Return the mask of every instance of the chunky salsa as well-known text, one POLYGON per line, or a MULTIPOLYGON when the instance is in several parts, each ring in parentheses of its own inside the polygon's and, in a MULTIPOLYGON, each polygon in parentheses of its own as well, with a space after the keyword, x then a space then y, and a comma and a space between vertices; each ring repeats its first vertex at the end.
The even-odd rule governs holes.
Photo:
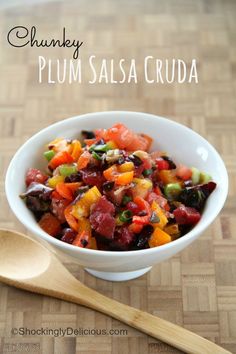
POLYGON ((152 144, 152 138, 144 134, 136 134, 120 122, 108 129, 98 129, 94 131, 81 131, 81 139, 69 140, 65 138, 57 138, 49 143, 43 157, 47 160, 47 168, 43 171, 33 168, 28 169, 25 179, 26 190, 21 196, 25 201, 26 205, 34 214, 41 228, 51 236, 78 247, 111 251, 122 251, 143 249, 160 246, 183 236, 199 221, 206 201, 216 186, 208 174, 200 171, 196 168, 177 164, 173 160, 166 152, 160 151, 149 152, 152 144))

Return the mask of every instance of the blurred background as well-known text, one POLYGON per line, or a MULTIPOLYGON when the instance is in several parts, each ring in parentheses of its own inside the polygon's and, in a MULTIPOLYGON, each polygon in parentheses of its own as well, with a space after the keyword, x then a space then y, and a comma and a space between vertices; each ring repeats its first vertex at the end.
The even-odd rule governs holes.
MULTIPOLYGON (((181 325, 220 344, 232 352, 236 352, 236 204, 235 200, 236 182, 236 1, 232 0, 90 0, 44 1, 36 0, 0 0, 0 160, 1 172, 0 193, 0 226, 25 231, 9 210, 4 193, 4 177, 9 161, 19 146, 36 132, 56 121, 87 112, 109 110, 127 110, 142 111, 164 116, 189 126, 209 140, 221 154, 227 167, 230 179, 230 192, 225 206, 220 216, 199 240, 175 257, 154 267, 151 273, 131 282, 115 284, 95 279, 71 262, 67 262, 68 268, 85 283, 107 295, 181 325), (147 54, 159 59, 183 59, 189 67, 193 58, 197 60, 199 84, 149 84, 139 80, 137 84, 88 84, 85 79, 81 84, 75 83, 54 84, 38 83, 38 56, 42 54, 46 58, 72 58, 73 49, 47 48, 14 48, 7 43, 6 36, 11 28, 20 25, 29 28, 36 26, 38 39, 61 38, 63 26, 69 38, 84 41, 79 57, 84 60, 93 54, 99 59, 136 58, 138 72, 142 72, 142 60, 147 54)), ((6 353, 8 343, 41 343, 37 353, 72 353, 176 353, 180 352, 101 314, 55 300, 33 295, 1 285, 0 298, 0 352, 6 353), (10 328, 16 325, 26 325, 32 328, 43 326, 56 327, 128 328, 128 336, 82 337, 55 338, 51 337, 11 337, 10 328)))

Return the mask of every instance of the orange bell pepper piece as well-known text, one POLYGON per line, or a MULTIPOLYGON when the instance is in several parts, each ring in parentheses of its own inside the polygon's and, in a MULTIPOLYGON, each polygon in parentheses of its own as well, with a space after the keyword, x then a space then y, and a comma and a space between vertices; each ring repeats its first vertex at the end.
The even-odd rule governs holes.
POLYGON ((72 209, 72 205, 69 205, 69 206, 65 208, 64 212, 65 218, 70 227, 74 230, 78 232, 79 228, 78 222, 76 218, 71 214, 72 209))
POLYGON ((82 184, 82 182, 73 182, 69 183, 65 183, 66 187, 70 189, 73 194, 75 193, 82 184))
POLYGON ((149 150, 152 144, 153 140, 149 135, 143 133, 141 134, 140 134, 142 138, 144 138, 146 141, 147 146, 146 151, 150 151, 149 150))
POLYGON ((72 146, 72 150, 71 155, 75 162, 77 162, 77 161, 82 153, 82 149, 81 144, 78 140, 73 140, 71 146, 72 146))
POLYGON ((132 182, 134 175, 134 171, 129 171, 131 172, 125 172, 120 174, 116 176, 115 181, 116 184, 119 185, 126 185, 132 182))
POLYGON ((51 159, 48 165, 49 168, 54 169, 60 165, 63 164, 69 164, 73 162, 74 161, 71 155, 66 151, 60 151, 51 159))
POLYGON ((161 180, 164 184, 175 183, 179 182, 179 180, 176 176, 176 172, 173 170, 162 170, 159 172, 159 176, 161 180))
POLYGON ((163 229, 168 222, 168 220, 163 209, 158 205, 156 201, 153 201, 151 206, 151 210, 155 212, 159 218, 160 219, 158 223, 154 223, 153 226, 157 226, 159 228, 163 229))
POLYGON ((119 173, 116 165, 113 165, 104 171, 103 172, 104 177, 109 181, 116 181, 114 182, 118 185, 126 185, 132 182, 134 175, 134 171, 119 173))
POLYGON ((132 219, 133 223, 144 225, 149 223, 150 221, 151 213, 151 209, 149 203, 146 201, 141 197, 138 196, 134 198, 134 202, 138 207, 140 210, 141 211, 145 211, 146 213, 146 215, 142 216, 138 216, 134 215, 132 219))
POLYGON ((100 199, 101 195, 101 194, 97 187, 95 186, 91 188, 86 192, 84 194, 73 206, 72 211, 72 215, 78 219, 80 220, 84 217, 88 217, 90 212, 90 207, 100 199))
POLYGON ((59 221, 55 216, 50 213, 45 213, 42 217, 39 222, 39 226, 46 232, 50 235, 52 236, 56 236, 60 231, 61 230, 61 226, 59 221))
POLYGON ((99 139, 97 138, 93 138, 89 139, 84 139, 84 143, 88 146, 90 146, 96 143, 99 139))
POLYGON ((90 248, 96 250, 98 249, 97 244, 95 237, 91 237, 91 244, 90 248))
POLYGON ((64 198, 71 201, 73 200, 73 193, 69 187, 63 182, 59 182, 56 186, 56 191, 64 198))
POLYGON ((143 227, 143 225, 141 224, 131 223, 128 227, 129 230, 134 233, 140 233, 143 227))
POLYGON ((111 181, 115 181, 118 174, 117 166, 115 165, 113 165, 107 169, 103 171, 103 174, 106 179, 106 180, 111 181))
POLYGON ((134 163, 130 161, 131 162, 125 162, 117 167, 117 168, 120 173, 134 171, 134 163))
POLYGON ((91 234, 88 232, 84 230, 76 236, 72 244, 79 247, 86 248, 90 248, 91 244, 91 234))
POLYGON ((87 167, 88 164, 91 158, 91 154, 87 151, 84 151, 80 156, 77 163, 78 167, 79 170, 87 167))
POLYGON ((89 221, 90 220, 86 218, 82 218, 78 220, 78 230, 80 234, 83 230, 84 231, 91 233, 91 225, 89 221))
POLYGON ((157 227, 154 231, 150 239, 149 240, 149 246, 151 247, 155 247, 163 245, 167 243, 171 242, 171 236, 159 228, 157 227))

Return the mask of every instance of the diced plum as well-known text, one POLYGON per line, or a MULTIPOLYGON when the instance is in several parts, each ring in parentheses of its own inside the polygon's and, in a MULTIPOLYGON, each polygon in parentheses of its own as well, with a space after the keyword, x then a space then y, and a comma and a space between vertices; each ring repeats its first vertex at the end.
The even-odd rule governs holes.
POLYGON ((93 213, 98 212, 103 213, 107 213, 114 214, 115 210, 115 208, 113 204, 109 201, 107 199, 105 196, 103 196, 92 206, 91 211, 93 213))
POLYGON ((129 250, 133 244, 135 239, 135 235, 127 228, 129 227, 121 227, 117 230, 116 231, 114 237, 114 239, 110 244, 109 246, 110 250, 118 250, 122 251, 129 250))
POLYGON ((168 170, 170 168, 169 163, 169 162, 160 157, 161 158, 157 158, 155 162, 156 162, 156 165, 159 171, 162 170, 168 170))
POLYGON ((173 211, 173 213, 177 223, 180 225, 193 225, 197 223, 200 219, 201 218, 201 214, 195 209, 191 207, 187 207, 183 205, 181 205, 173 211))
POLYGON ((48 176, 38 169, 33 168, 29 168, 26 174, 25 181, 27 187, 33 182, 35 182, 44 184, 45 182, 48 178, 48 176))
POLYGON ((61 238, 61 241, 71 244, 74 240, 77 234, 78 233, 70 228, 65 228, 65 230, 64 228, 60 234, 61 238))
POLYGON ((134 177, 140 177, 143 172, 145 168, 144 164, 142 163, 141 165, 137 166, 135 166, 134 173, 134 177))
POLYGON ((90 215, 90 221, 91 225, 94 230, 105 238, 112 240, 114 236, 115 226, 115 218, 109 213, 102 213, 98 211, 94 212, 90 215))
POLYGON ((102 185, 105 181, 105 179, 101 171, 90 169, 92 170, 86 169, 88 170, 83 170, 79 171, 82 173, 82 179, 85 184, 92 186, 96 186, 99 188, 101 188, 102 185))
POLYGON ((66 221, 64 213, 65 209, 70 203, 71 202, 65 199, 56 199, 52 198, 52 202, 51 207, 52 212, 58 219, 61 223, 64 223, 66 221))
POLYGON ((137 213, 141 210, 140 209, 137 204, 131 201, 127 203, 126 208, 131 211, 134 215, 137 214, 139 214, 137 213))

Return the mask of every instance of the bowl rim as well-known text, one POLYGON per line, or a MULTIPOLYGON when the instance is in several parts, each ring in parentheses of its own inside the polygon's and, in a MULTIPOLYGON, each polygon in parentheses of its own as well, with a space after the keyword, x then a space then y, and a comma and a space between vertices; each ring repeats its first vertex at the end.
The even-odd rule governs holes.
MULTIPOLYGON (((85 255, 118 256, 128 257, 132 255, 146 255, 154 253, 160 250, 167 250, 175 246, 180 246, 189 240, 193 240, 195 236, 202 233, 215 219, 223 207, 228 193, 228 174, 224 163, 220 155, 214 147, 203 137, 192 129, 174 120, 153 114, 144 112, 116 110, 108 111, 91 112, 63 119, 48 126, 35 133, 20 146, 12 157, 7 170, 5 178, 5 190, 7 199, 10 207, 13 213, 17 218, 29 231, 58 248, 70 251, 73 251, 79 255, 81 252, 85 255), (125 251, 110 251, 98 250, 76 247, 74 245, 63 242, 60 240, 49 235, 38 226, 36 227, 29 225, 25 222, 23 217, 21 217, 20 208, 16 209, 13 204, 14 196, 11 196, 9 178, 10 174, 18 157, 25 148, 26 146, 30 145, 32 141, 54 127, 62 126, 68 122, 74 121, 91 116, 99 116, 117 114, 134 114, 141 117, 144 115, 151 119, 162 121, 167 121, 169 124, 180 127, 186 131, 196 136, 196 138, 204 143, 207 147, 217 158, 221 166, 224 182, 221 194, 220 202, 215 207, 214 212, 202 225, 200 219, 198 226, 193 227, 193 229, 183 236, 166 244, 156 247, 145 249, 125 251)), ((76 257, 75 253, 72 257, 76 257)))

